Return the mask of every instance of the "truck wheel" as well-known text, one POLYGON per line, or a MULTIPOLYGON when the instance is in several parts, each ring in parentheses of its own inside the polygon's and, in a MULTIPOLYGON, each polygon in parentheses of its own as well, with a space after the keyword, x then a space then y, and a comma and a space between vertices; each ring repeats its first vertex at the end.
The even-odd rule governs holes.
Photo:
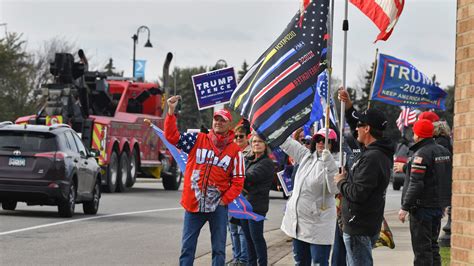
POLYGON ((127 187, 131 187, 135 184, 136 180, 137 173, 138 167, 138 151, 135 149, 134 149, 130 156, 130 168, 129 179, 127 183, 127 187))
POLYGON ((58 206, 58 210, 60 217, 63 217, 68 218, 73 216, 74 215, 75 205, 76 195, 76 191, 74 183, 71 183, 68 194, 66 198, 60 200, 58 206))
POLYGON ((17 205, 17 201, 3 201, 2 204, 2 208, 3 210, 7 210, 14 211, 16 209, 17 205))
POLYGON ((163 187, 164 185, 165 190, 178 190, 180 186, 182 178, 182 174, 178 169, 177 165, 174 163, 169 169, 169 171, 162 171, 161 175, 162 181, 163 187))
POLYGON ((120 156, 119 163, 118 179, 116 191, 119 192, 124 192, 128 190, 127 183, 129 179, 130 169, 130 163, 128 158, 128 154, 126 152, 122 152, 120 156))
POLYGON ((91 201, 85 202, 83 204, 83 210, 85 214, 88 214, 93 215, 97 214, 99 208, 100 198, 101 196, 100 191, 100 187, 99 183, 96 183, 93 192, 93 198, 91 201))
POLYGON ((118 172, 118 157, 117 152, 113 151, 110 157, 109 166, 108 164, 107 171, 107 185, 103 187, 105 191, 111 193, 115 192, 117 186, 118 172))

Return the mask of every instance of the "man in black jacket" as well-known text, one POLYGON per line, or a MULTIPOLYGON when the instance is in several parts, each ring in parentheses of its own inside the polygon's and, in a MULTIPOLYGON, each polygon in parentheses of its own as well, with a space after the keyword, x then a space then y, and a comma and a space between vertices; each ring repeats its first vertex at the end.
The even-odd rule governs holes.
POLYGON ((452 172, 451 161, 451 153, 445 148, 440 145, 436 144, 433 138, 433 126, 432 122, 426 119, 420 119, 413 126, 415 144, 410 148, 414 153, 409 163, 405 168, 407 175, 402 196, 402 206, 399 212, 399 219, 404 222, 408 213, 410 213, 410 228, 413 252, 415 256, 414 261, 414 265, 441 265, 441 261, 437 239, 439 235, 443 210, 446 206, 450 205, 451 193, 451 176, 452 172))
POLYGON ((346 103, 346 114, 349 124, 356 122, 357 140, 363 145, 362 150, 346 176, 345 172, 335 176, 335 181, 343 197, 342 204, 343 237, 347 253, 347 265, 373 265, 372 248, 378 238, 382 223, 385 204, 385 194, 389 181, 394 149, 393 142, 383 137, 383 131, 386 127, 388 122, 381 111, 374 109, 369 109, 361 113, 355 111, 345 90, 341 90, 338 97, 346 103))

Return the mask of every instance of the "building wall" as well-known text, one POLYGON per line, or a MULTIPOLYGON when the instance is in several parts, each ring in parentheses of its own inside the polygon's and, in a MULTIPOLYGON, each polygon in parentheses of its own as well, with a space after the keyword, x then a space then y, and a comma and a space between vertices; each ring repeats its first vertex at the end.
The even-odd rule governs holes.
POLYGON ((457 0, 457 15, 456 61, 455 98, 454 137, 453 183, 452 216, 451 261, 452 265, 474 265, 474 0, 457 0))

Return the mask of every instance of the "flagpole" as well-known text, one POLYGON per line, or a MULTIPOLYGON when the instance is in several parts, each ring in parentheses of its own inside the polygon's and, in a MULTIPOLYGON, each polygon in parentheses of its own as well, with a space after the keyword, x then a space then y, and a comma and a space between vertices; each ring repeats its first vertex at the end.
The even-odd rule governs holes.
MULTIPOLYGON (((346 89, 347 57, 347 34, 349 29, 348 12, 348 0, 345 0, 345 11, 343 25, 342 29, 344 32, 344 38, 343 61, 343 77, 342 81, 344 90, 346 89)), ((339 149, 340 151, 339 156, 340 168, 341 170, 344 166, 344 160, 343 145, 344 137, 345 113, 345 103, 341 101, 340 120, 340 134, 339 138, 340 142, 339 141, 340 146, 339 149)))
POLYGON ((373 87, 375 76, 375 74, 377 67, 378 48, 377 48, 374 62, 373 66, 374 66, 372 74, 371 84, 369 96, 368 105, 367 109, 370 109, 371 102, 372 98, 372 94, 374 89, 373 87))
MULTIPOLYGON (((334 7, 334 0, 331 0, 331 6, 330 17, 328 25, 328 32, 329 36, 327 44, 328 49, 327 54, 327 71, 328 69, 327 81, 326 106, 325 129, 325 140, 324 147, 327 151, 329 142, 330 108, 331 87, 332 61, 332 51, 333 29, 334 7)), ((327 183, 327 178, 328 172, 326 168, 325 175, 323 180, 322 203, 320 209, 324 211, 327 209, 325 197, 326 197, 327 183)))

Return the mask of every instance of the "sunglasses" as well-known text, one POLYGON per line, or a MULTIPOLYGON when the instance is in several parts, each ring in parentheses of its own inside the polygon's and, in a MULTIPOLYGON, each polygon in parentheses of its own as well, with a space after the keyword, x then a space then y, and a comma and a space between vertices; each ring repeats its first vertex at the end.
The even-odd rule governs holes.
POLYGON ((246 135, 242 135, 238 134, 240 135, 235 135, 235 137, 233 138, 238 139, 245 139, 246 135))
POLYGON ((311 140, 309 139, 302 138, 301 140, 300 138, 300 143, 305 144, 310 144, 311 140))
POLYGON ((356 128, 357 126, 357 128, 362 127, 368 126, 368 124, 360 122, 357 122, 356 128))
POLYGON ((316 138, 315 139, 316 143, 318 143, 322 141, 323 142, 325 142, 325 138, 323 137, 318 137, 316 138))

